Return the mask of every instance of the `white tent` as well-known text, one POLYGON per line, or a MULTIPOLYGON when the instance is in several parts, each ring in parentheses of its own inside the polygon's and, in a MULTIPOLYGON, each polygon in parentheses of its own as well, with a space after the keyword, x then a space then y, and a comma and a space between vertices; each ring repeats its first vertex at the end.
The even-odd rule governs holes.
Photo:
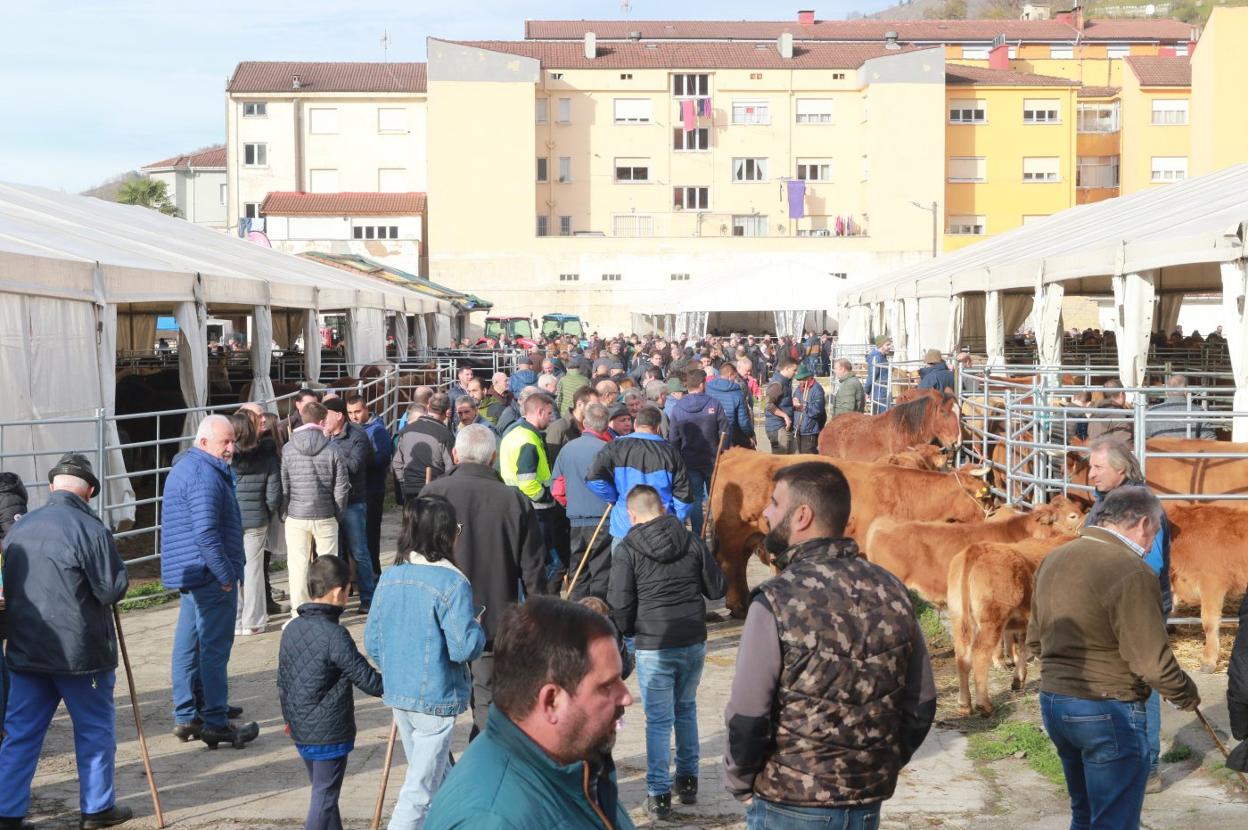
MULTIPOLYGON (((1222 292, 1223 322, 1236 383, 1235 411, 1248 413, 1248 330, 1244 307, 1248 284, 1244 247, 1248 229, 1248 165, 1238 165, 1206 176, 1068 210, 919 265, 905 268, 872 286, 843 292, 844 309, 888 303, 919 306, 918 320, 906 322, 910 338, 934 344, 979 330, 981 322, 965 310, 982 308, 989 364, 1002 363, 1004 337, 1032 314, 1042 366, 1060 363, 1060 307, 1064 293, 1114 296, 1119 375, 1126 386, 1139 386, 1154 320, 1163 324, 1178 312, 1173 298, 1188 292, 1222 292), (950 334, 949 313, 952 298, 960 298, 961 331, 950 334)), ((1248 440, 1248 419, 1239 418, 1234 427, 1235 441, 1248 440)))
MULTIPOLYGON (((357 363, 385 356, 385 314, 429 314, 449 321, 452 305, 399 286, 320 265, 149 210, 31 187, 0 183, 0 465, 29 481, 40 480, 58 459, 37 454, 56 448, 85 448, 118 443, 115 423, 96 418, 97 410, 113 411, 116 351, 150 350, 157 314, 176 317, 179 329, 182 394, 189 407, 203 407, 207 401, 206 321, 209 313, 253 315, 252 359, 254 397, 262 400, 273 396, 269 373, 270 346, 275 337, 287 348, 303 333, 308 344, 319 342, 317 312, 341 310, 349 315, 348 340, 357 363), (294 310, 303 315, 303 326, 290 326, 289 314, 279 315, 282 331, 276 331, 273 309, 294 310)), ((111 482, 108 504, 126 501, 126 479, 111 482)), ((309 377, 319 375, 319 349, 306 349, 309 377)), ((118 451, 106 460, 111 475, 125 471, 118 451)), ((198 419, 188 417, 187 430, 193 430, 198 419)))

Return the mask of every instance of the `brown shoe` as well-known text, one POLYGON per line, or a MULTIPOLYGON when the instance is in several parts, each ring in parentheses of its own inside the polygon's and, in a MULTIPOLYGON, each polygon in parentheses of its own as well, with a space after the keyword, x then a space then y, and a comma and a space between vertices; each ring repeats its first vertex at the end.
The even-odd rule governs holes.
POLYGON ((1153 794, 1160 793, 1163 789, 1163 784, 1162 779, 1159 773, 1154 772, 1149 775, 1145 790, 1145 794, 1153 794))

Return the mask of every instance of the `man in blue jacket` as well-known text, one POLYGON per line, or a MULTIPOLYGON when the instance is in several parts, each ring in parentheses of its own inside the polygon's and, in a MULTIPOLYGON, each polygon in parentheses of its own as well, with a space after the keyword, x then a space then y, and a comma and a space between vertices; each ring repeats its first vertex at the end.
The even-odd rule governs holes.
POLYGON ((707 375, 703 369, 689 369, 684 376, 688 393, 676 403, 669 418, 668 439, 681 455, 689 477, 693 504, 690 511, 691 529, 696 536, 701 537, 703 518, 703 503, 718 454, 727 444, 729 425, 722 408, 716 399, 706 394, 707 375))
POLYGON ((375 579, 379 579, 381 571, 380 555, 380 533, 387 481, 394 445, 386 426, 380 417, 371 413, 367 402, 361 395, 353 394, 346 397, 348 416, 353 423, 363 429, 373 448, 373 455, 366 472, 367 500, 367 535, 370 555, 375 579))
POLYGON ((0 829, 21 830, 34 826, 22 821, 30 805, 32 783, 42 745, 59 703, 63 699, 72 721, 80 782, 81 828, 103 828, 121 824, 133 816, 130 807, 115 805, 114 769, 116 744, 114 694, 117 646, 110 607, 123 598, 128 588, 128 576, 112 537, 87 504, 100 486, 85 456, 70 453, 48 472, 50 491, 47 503, 19 520, 6 537, 3 581, 6 593, 9 641, 7 653, 12 683, 5 729, 7 734, 0 747, 0 829))
POLYGON ((866 377, 864 388, 869 400, 869 414, 877 414, 887 409, 891 402, 889 358, 893 351, 893 340, 883 334, 875 338, 875 347, 868 352, 866 362, 866 377))
POLYGON ((227 668, 232 647, 238 584, 242 581, 245 558, 241 520, 230 462, 234 449, 234 432, 228 417, 210 414, 201 422, 193 446, 175 462, 165 483, 161 543, 161 578, 166 588, 180 591, 181 599, 172 652, 172 691, 176 737, 181 740, 202 739, 207 743, 245 744, 259 735, 256 722, 238 726, 229 720, 227 668))
POLYGON ((765 391, 766 401, 764 421, 764 428, 773 454, 790 455, 794 450, 794 415, 792 387, 792 381, 797 369, 797 363, 786 356, 780 359, 776 370, 765 391))
POLYGON ((706 389, 708 394, 720 403, 730 428, 729 439, 726 443, 725 450, 730 446, 753 448, 755 444, 755 432, 752 408, 752 401, 748 401, 741 385, 739 372, 733 363, 726 361, 719 367, 719 377, 708 379, 706 389))
POLYGON ((811 370, 804 363, 798 369, 794 377, 795 384, 793 396, 793 405, 795 412, 795 430, 798 453, 809 454, 816 453, 818 437, 826 420, 826 408, 824 391, 811 370))
POLYGON ((956 392, 956 381, 954 373, 945 361, 939 349, 929 349, 925 354, 925 368, 919 370, 920 380, 917 388, 941 391, 947 389, 952 392, 956 392))

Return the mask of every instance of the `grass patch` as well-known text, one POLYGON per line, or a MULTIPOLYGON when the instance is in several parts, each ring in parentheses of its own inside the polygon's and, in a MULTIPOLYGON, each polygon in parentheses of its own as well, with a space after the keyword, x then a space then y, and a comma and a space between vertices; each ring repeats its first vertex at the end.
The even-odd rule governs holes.
POLYGON ((947 649, 952 648, 952 641, 937 609, 925 601, 912 591, 911 597, 920 626, 929 651, 947 649))
POLYGON ((275 557, 270 561, 269 568, 270 573, 276 573, 285 572, 287 569, 287 562, 286 558, 275 557))
POLYGON ((1045 732, 1034 724, 1017 721, 1001 723, 993 730, 970 735, 968 756, 973 760, 991 763, 1004 758, 1022 756, 1032 769, 1056 785, 1065 786, 1063 770, 1055 749, 1045 732))
POLYGON ((159 606, 172 601, 174 597, 158 580, 147 583, 131 586, 119 604, 121 611, 127 611, 159 606))
POLYGON ((1165 763, 1177 763, 1189 760, 1193 755, 1193 750, 1185 744, 1178 741, 1175 741, 1170 749, 1161 755, 1160 760, 1165 763))

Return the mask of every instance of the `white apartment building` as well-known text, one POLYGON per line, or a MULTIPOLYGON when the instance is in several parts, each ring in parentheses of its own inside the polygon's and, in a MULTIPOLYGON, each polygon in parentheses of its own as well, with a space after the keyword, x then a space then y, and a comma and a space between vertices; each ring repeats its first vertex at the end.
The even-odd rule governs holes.
POLYGON ((293 253, 315 250, 329 253, 362 255, 410 273, 425 274, 426 104, 425 63, 242 62, 237 67, 227 87, 227 171, 229 190, 227 225, 230 232, 264 231, 275 248, 293 253))
POLYGON ((142 167, 140 171, 153 180, 165 182, 171 202, 178 208, 180 216, 190 222, 221 230, 225 230, 228 196, 226 161, 226 147, 219 146, 166 159, 142 167))

